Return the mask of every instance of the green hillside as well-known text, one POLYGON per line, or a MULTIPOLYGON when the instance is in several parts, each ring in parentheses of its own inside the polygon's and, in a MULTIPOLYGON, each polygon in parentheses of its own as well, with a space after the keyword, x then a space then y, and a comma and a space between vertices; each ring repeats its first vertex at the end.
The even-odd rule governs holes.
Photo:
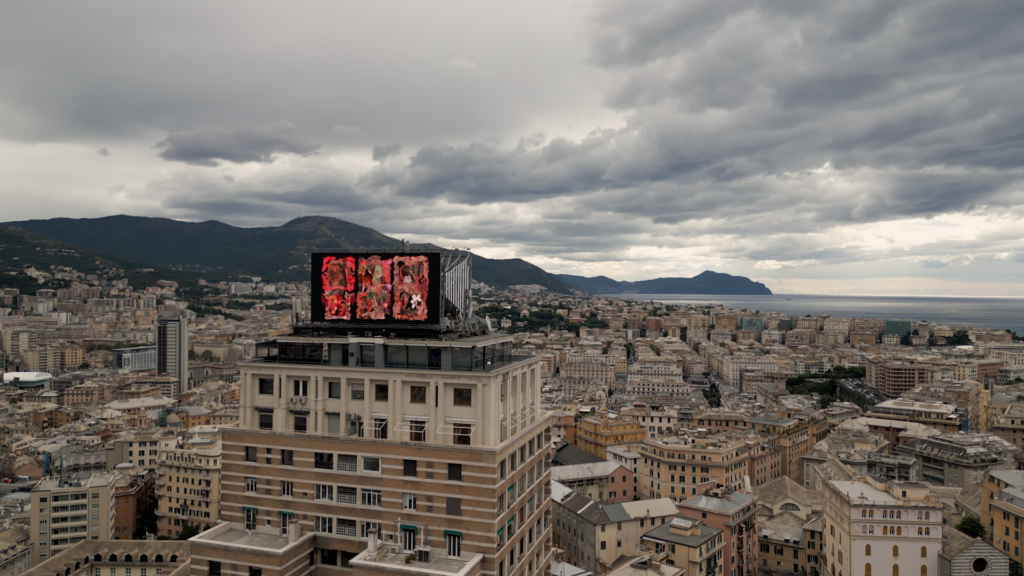
MULTIPOLYGON (((341 250, 395 249, 401 248, 401 240, 384 235, 372 229, 332 217, 316 216, 298 218, 278 227, 241 228, 214 221, 194 223, 161 218, 134 217, 121 215, 94 219, 78 219, 60 218, 9 223, 40 235, 151 266, 163 266, 213 279, 243 275, 259 276, 269 281, 304 280, 309 279, 309 254, 314 251, 341 250)), ((551 274, 520 259, 494 260, 474 255, 474 279, 502 289, 517 284, 537 284, 557 292, 572 293, 571 287, 551 274)))
POLYGON ((43 236, 12 225, 0 225, 0 287, 19 288, 24 293, 31 293, 42 288, 61 288, 70 283, 65 280, 51 279, 42 284, 25 272, 28 268, 52 274, 51 266, 72 268, 81 273, 103 275, 113 271, 121 271, 114 276, 128 278, 131 284, 138 288, 153 285, 160 279, 177 281, 181 284, 193 284, 198 279, 193 275, 146 265, 122 257, 110 255, 43 236))

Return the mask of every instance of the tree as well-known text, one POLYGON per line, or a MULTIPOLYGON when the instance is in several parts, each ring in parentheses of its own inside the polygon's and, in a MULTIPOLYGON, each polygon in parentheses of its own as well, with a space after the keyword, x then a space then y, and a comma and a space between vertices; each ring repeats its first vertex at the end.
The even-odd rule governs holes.
POLYGON ((187 540, 194 536, 198 535, 200 533, 200 529, 198 525, 184 524, 176 539, 179 540, 187 540))
POLYGON ((955 525, 955 529, 973 538, 986 538, 986 530, 980 519, 976 516, 969 514, 964 514, 960 522, 955 525))
POLYGON ((821 396, 820 400, 820 404, 821 408, 826 408, 832 403, 833 399, 832 395, 826 394, 821 396))

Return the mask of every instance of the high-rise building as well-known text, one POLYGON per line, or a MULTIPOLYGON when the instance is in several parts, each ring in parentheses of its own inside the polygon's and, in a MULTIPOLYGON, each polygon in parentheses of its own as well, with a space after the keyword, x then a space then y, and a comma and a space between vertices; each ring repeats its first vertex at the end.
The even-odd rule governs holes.
POLYGON ((180 393, 189 390, 188 348, 188 321, 184 310, 162 310, 158 316, 157 321, 157 375, 167 374, 178 379, 180 393))
POLYGON ((550 558, 550 418, 540 410, 540 357, 512 356, 512 337, 500 334, 440 338, 406 330, 407 337, 368 337, 319 327, 258 345, 255 360, 241 364, 239 428, 223 428, 220 524, 192 539, 193 576, 208 575, 226 565, 252 566, 266 576, 290 573, 298 557, 324 568, 350 568, 372 559, 375 572, 392 570, 410 573, 510 576, 546 574, 550 558))

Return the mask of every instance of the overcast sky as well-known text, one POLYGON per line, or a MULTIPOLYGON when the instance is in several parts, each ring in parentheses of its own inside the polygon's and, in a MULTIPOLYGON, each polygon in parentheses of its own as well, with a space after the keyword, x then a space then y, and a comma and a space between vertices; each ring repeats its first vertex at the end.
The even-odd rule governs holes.
POLYGON ((300 215, 333 215, 397 237, 461 247, 492 257, 522 257, 551 271, 630 280, 695 274, 707 269, 749 276, 782 293, 1024 296, 1024 33, 1024 3, 1016 0, 870 0, 491 2, 425 2, 8 3, 0 20, 0 220, 129 214, 255 226, 278 225, 300 215))

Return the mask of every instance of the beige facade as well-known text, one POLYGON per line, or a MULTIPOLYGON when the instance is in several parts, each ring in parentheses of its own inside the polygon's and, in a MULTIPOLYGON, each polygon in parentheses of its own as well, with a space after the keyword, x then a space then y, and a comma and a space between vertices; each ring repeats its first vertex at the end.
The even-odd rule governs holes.
POLYGON ((649 439, 643 441, 637 475, 638 493, 641 498, 670 498, 677 501, 682 501, 693 495, 701 493, 701 487, 719 485, 738 490, 744 486, 744 477, 747 473, 748 451, 747 436, 742 433, 735 432, 706 437, 691 437, 685 436, 649 439))
POLYGON ((78 479, 60 479, 52 477, 42 480, 31 492, 32 511, 31 516, 33 555, 33 566, 40 563, 77 543, 88 540, 112 540, 114 535, 114 474, 96 474, 78 479))
POLYGON ((639 443, 645 436, 646 428, 636 421, 610 417, 605 412, 600 412, 596 416, 583 419, 578 422, 576 428, 576 446, 603 459, 607 459, 607 449, 611 447, 639 443))
POLYGON ((222 449, 219 433, 213 435, 166 438, 159 440, 157 479, 156 483, 158 535, 176 538, 186 525, 208 528, 214 526, 220 518, 221 469, 222 449))
MULTIPOLYGON (((485 350, 511 349, 511 339, 503 334, 451 341, 356 338, 314 339, 291 337, 277 341, 281 355, 241 365, 240 427, 223 429, 222 494, 221 516, 230 528, 213 528, 207 536, 199 536, 204 556, 236 557, 244 550, 233 543, 235 533, 267 534, 266 553, 296 549, 290 539, 312 533, 318 570, 351 569, 355 555, 368 550, 370 538, 377 537, 387 546, 410 553, 427 547, 460 565, 480 553, 479 572, 501 576, 544 573, 550 560, 549 471, 550 418, 540 411, 540 358, 500 355, 483 361, 485 350), (404 349, 436 347, 442 364, 432 368, 386 367, 404 349), (287 361, 285 347, 308 350, 344 349, 337 364, 287 361), (472 360, 474 348, 480 351, 481 362, 459 369, 453 360, 466 351, 472 360)), ((205 574, 193 565, 194 576, 205 574)))

